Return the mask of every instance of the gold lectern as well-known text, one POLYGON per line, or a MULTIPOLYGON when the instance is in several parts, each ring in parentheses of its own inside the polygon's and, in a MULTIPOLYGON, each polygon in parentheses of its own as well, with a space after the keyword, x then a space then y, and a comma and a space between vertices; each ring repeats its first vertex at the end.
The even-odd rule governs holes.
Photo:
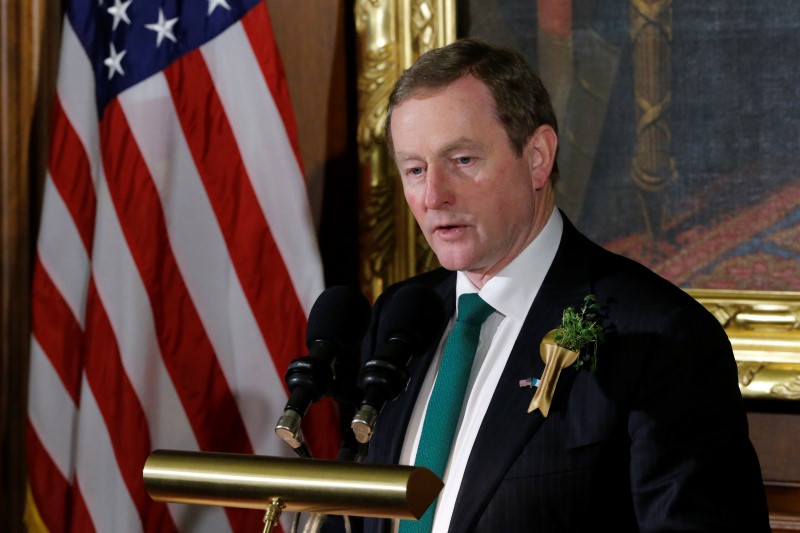
POLYGON ((144 485, 149 495, 156 501, 260 509, 266 509, 264 533, 271 532, 282 510, 314 513, 408 519, 419 519, 443 487, 442 481, 428 469, 419 467, 354 463, 313 459, 288 459, 275 457, 239 454, 192 452, 173 450, 156 450, 150 454, 143 468, 144 485))

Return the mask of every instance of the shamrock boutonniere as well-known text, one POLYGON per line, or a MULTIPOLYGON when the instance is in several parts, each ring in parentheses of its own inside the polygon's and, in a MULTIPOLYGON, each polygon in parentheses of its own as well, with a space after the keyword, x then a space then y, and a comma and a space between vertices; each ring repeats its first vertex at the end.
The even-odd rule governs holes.
POLYGON ((572 365, 580 369, 588 364, 590 371, 595 372, 597 368, 597 348, 604 339, 604 333, 598 304, 595 295, 589 294, 584 299, 584 306, 580 309, 570 307, 564 310, 561 323, 556 329, 549 331, 540 344, 540 354, 545 364, 543 373, 528 409, 529 413, 538 408, 544 417, 548 415, 550 406, 557 382, 562 369, 572 365))

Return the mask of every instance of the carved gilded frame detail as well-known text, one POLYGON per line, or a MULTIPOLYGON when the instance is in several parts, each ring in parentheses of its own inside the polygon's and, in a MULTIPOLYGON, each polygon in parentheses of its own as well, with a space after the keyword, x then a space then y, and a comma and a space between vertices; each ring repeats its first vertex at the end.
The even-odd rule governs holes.
MULTIPOLYGON (((373 299, 388 285, 432 268, 437 261, 424 241, 404 201, 395 168, 385 149, 383 127, 388 96, 396 79, 421 53, 453 41, 456 37, 455 23, 456 13, 455 0, 357 0, 355 6, 356 31, 358 42, 358 144, 361 176, 360 187, 360 278, 363 292, 373 299)), ((740 387, 746 399, 800 400, 800 293, 688 289, 689 293, 710 310, 726 329, 736 355, 740 387)), ((641 127, 643 137, 636 140, 645 151, 658 152, 666 170, 660 179, 674 179, 670 157, 663 147, 663 139, 651 139, 652 131, 641 127)), ((632 0, 632 30, 642 30, 636 23, 641 20, 641 2, 632 0)), ((668 94, 649 95, 652 101, 668 106, 668 94)), ((634 31, 635 37, 645 44, 657 38, 634 31)), ((663 118, 658 134, 669 136, 669 126, 663 118)), ((669 26, 668 9, 671 2, 667 1, 663 13, 669 26)), ((656 52, 664 54, 665 48, 656 46, 656 52)), ((640 119, 648 114, 641 111, 640 119)))
POLYGON ((387 101, 393 85, 400 75, 420 54, 453 41, 455 37, 455 0, 357 0, 355 7, 356 32, 358 37, 358 97, 359 117, 357 136, 361 174, 360 191, 360 214, 361 279, 363 292, 373 298, 380 294, 385 286, 432 267, 436 260, 416 228, 416 224, 404 201, 394 166, 386 151, 384 143, 384 126, 387 101))

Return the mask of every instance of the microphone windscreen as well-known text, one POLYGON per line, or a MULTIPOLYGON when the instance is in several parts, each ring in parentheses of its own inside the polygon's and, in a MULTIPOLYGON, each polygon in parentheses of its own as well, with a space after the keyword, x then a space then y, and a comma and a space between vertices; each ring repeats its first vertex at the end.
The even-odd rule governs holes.
POLYGON ((415 284, 409 284, 400 288, 387 305, 378 327, 378 341, 384 342, 391 338, 401 338, 410 344, 417 354, 425 351, 431 342, 438 341, 444 329, 446 322, 444 305, 438 294, 433 290, 423 285, 415 284))
POLYGON ((306 342, 308 349, 315 341, 326 341, 342 345, 350 349, 358 349, 369 324, 371 312, 370 304, 364 295, 354 288, 340 285, 331 287, 322 292, 313 305, 309 315, 306 333, 306 342))

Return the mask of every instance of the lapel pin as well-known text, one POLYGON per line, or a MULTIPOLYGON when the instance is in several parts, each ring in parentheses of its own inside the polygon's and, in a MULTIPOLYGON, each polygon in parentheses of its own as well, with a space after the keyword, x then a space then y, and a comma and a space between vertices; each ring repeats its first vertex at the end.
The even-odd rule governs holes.
POLYGON ((531 388, 538 387, 541 381, 540 379, 536 378, 528 378, 519 381, 519 388, 531 388))

